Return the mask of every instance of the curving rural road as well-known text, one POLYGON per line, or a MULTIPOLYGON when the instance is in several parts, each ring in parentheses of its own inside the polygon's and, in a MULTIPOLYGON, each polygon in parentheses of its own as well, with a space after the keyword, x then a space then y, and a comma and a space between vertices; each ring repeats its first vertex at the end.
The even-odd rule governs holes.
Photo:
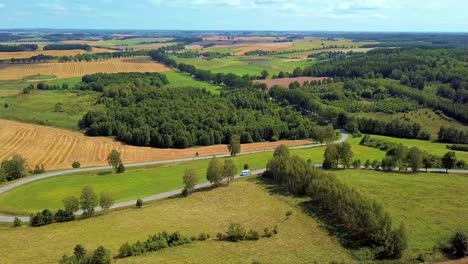
MULTIPOLYGON (((50 172, 25 178, 11 184, 0 187, 0 194, 8 191, 22 185, 35 181, 51 177, 75 173, 93 171, 107 169, 111 169, 111 166, 101 166, 99 167, 93 167, 65 170, 50 172)), ((153 165, 172 163, 208 159, 209 159, 215 156, 202 156, 204 157, 188 158, 156 161, 126 164, 127 167, 135 167, 153 165)), ((142 198, 143 202, 158 200, 181 194, 183 189, 181 189, 165 192, 142 198)), ((135 205, 136 200, 132 200, 116 203, 110 208, 113 209, 135 205)), ((291 147, 289 149, 304 149, 324 146, 327 144, 311 144, 299 146, 291 147)), ((340 129, 341 138, 333 143, 341 143, 347 140, 349 134, 345 131, 340 129)), ((0 222, 13 222, 15 217, 14 216, 0 215, 0 222)), ((211 185, 208 181, 197 185, 196 185, 195 189, 205 188, 211 185)), ((238 155, 244 155, 262 152, 266 150, 261 150, 259 151, 243 152, 238 155)), ((253 169, 252 174, 260 174, 264 172, 265 168, 254 170, 253 169)), ((468 173, 466 170, 450 170, 451 173, 468 173)), ((22 216, 17 218, 19 218, 23 221, 29 221, 29 217, 22 216)), ((444 170, 436 169, 429 169, 429 172, 438 172, 444 170)), ((216 157, 226 157, 231 156, 228 154, 221 155, 216 155, 216 157)), ((101 207, 97 207, 95 211, 100 211, 101 207)), ((78 210, 77 215, 80 215, 82 212, 78 210)), ((240 175, 236 175, 235 178, 241 177, 240 175)))

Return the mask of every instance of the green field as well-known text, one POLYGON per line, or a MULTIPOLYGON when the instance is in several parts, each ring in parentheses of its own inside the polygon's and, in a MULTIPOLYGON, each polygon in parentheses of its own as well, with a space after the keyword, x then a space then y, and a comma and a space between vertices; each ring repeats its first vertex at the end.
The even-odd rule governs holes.
POLYGON ((341 181, 354 188, 366 196, 377 200, 392 217, 394 225, 405 224, 408 236, 408 248, 405 255, 412 257, 417 257, 419 253, 428 254, 441 243, 446 242, 453 233, 458 230, 468 231, 468 223, 464 216, 468 215, 468 196, 466 192, 468 188, 468 175, 442 174, 423 173, 415 174, 386 173, 373 171, 353 170, 335 172, 341 181))
MULTIPOLYGON (((449 151, 453 151, 446 148, 448 144, 444 143, 429 142, 429 141, 413 139, 404 139, 384 136, 376 135, 372 135, 373 138, 380 139, 397 144, 400 143, 408 147, 417 147, 431 154, 436 155, 441 157, 449 151)), ((468 161, 468 152, 455 151, 457 159, 468 161)))
MULTIPOLYGON (((0 211, 12 214, 26 214, 47 208, 55 210, 62 207, 62 200, 70 195, 79 195, 84 185, 92 185, 98 193, 104 191, 110 191, 117 201, 123 201, 140 198, 163 192, 182 188, 182 180, 183 172, 189 168, 194 169, 200 182, 206 181, 205 175, 209 160, 196 160, 198 161, 168 164, 143 168, 129 168, 124 174, 116 174, 108 172, 92 172, 81 174, 54 177, 30 183, 19 187, 0 195, 0 211), (42 191, 47 188, 47 192, 42 191)), ((239 173, 242 169, 244 164, 249 164, 250 170, 264 168, 272 156, 272 151, 238 156, 233 158, 239 173)), ((383 151, 358 145, 359 139, 351 139, 355 156, 363 161, 367 159, 382 159, 384 155, 383 151)), ((315 163, 321 163, 323 159, 324 147, 318 148, 294 150, 290 152, 306 159, 310 159, 315 163)))
POLYGON ((233 56, 217 59, 207 60, 203 60, 196 58, 175 58, 178 63, 185 63, 193 65, 198 68, 212 71, 214 73, 234 73, 238 75, 242 75, 246 74, 253 75, 260 75, 263 70, 267 70, 271 75, 276 74, 282 71, 291 73, 297 67, 303 68, 313 64, 315 60, 309 60, 305 59, 301 60, 297 60, 287 59, 270 56, 271 57, 263 56, 233 56))
POLYGON ((57 263, 63 254, 72 254, 74 245, 81 243, 90 251, 100 245, 111 250, 112 255, 116 255, 119 247, 122 243, 145 239, 150 235, 164 231, 179 231, 190 236, 205 232, 213 236, 226 230, 230 223, 235 222, 242 223, 245 227, 261 231, 265 228, 278 224, 279 233, 272 238, 234 243, 211 240, 168 249, 135 257, 117 260, 117 263, 240 263, 250 264, 254 261, 265 263, 315 263, 328 263, 332 261, 347 263, 353 262, 348 252, 340 247, 335 240, 319 227, 316 221, 283 201, 276 196, 270 195, 257 185, 248 181, 241 180, 233 182, 230 186, 207 191, 198 192, 186 198, 175 198, 144 205, 142 209, 131 208, 108 213, 103 216, 61 224, 54 224, 39 228, 24 227, 18 228, 0 227, 0 250, 0 263, 57 263), (285 221, 286 211, 292 211, 293 215, 285 221))
POLYGON ((34 90, 31 94, 18 94, 5 97, 0 97, 0 118, 51 126, 73 130, 78 130, 78 122, 86 112, 95 107, 94 104, 99 94, 95 92, 73 91, 59 91, 55 90, 45 91, 34 90), (55 112, 55 106, 58 102, 63 104, 63 112, 55 112), (4 106, 8 103, 8 107, 4 106))
POLYGON ((440 116, 430 109, 425 108, 406 113, 402 113, 388 114, 380 112, 368 113, 358 113, 353 115, 358 117, 371 118, 381 120, 398 120, 415 122, 421 125, 422 129, 430 133, 432 141, 437 139, 439 130, 441 126, 451 127, 455 127, 461 129, 468 130, 468 128, 463 124, 455 120, 449 118, 442 114, 440 116))
POLYGON ((170 84, 168 85, 171 87, 192 87, 205 89, 213 93, 214 94, 219 94, 222 88, 219 86, 214 85, 206 82, 198 81, 187 75, 179 72, 174 71, 170 71, 164 73, 168 79, 170 84))

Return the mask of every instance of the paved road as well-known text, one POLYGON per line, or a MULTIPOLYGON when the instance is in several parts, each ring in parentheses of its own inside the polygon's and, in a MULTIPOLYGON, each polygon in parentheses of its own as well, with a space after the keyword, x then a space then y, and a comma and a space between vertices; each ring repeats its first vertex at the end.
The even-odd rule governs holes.
MULTIPOLYGON (((111 166, 102 166, 100 167, 94 167, 56 171, 37 175, 22 179, 14 183, 1 187, 0 188, 0 194, 17 187, 31 182, 51 177, 81 172, 95 171, 96 170, 111 169, 111 166)), ((203 156, 205 157, 189 158, 168 160, 164 160, 149 162, 126 164, 127 167, 133 167, 163 164, 196 160, 209 159, 214 156, 203 156)), ((157 194, 143 198, 141 199, 146 202, 162 199, 181 194, 183 189, 175 190, 157 194)), ((116 203, 110 209, 120 208, 135 205, 137 200, 131 200, 122 202, 116 203)), ((323 146, 326 144, 311 144, 302 146, 290 147, 290 149, 303 149, 323 146)), ((0 215, 0 222, 14 222, 14 217, 12 216, 0 215)), ((340 143, 346 141, 348 137, 347 131, 341 130, 341 138, 334 143, 340 143)), ((211 185, 208 181, 197 185, 196 185, 195 189, 205 188, 211 185)), ((265 168, 254 170, 253 169, 252 174, 260 174, 264 172, 265 168)), ((266 150, 261 150, 259 151, 254 151, 241 153, 238 155, 244 155, 262 152, 266 150)), ((450 173, 468 173, 466 170, 449 170, 450 173)), ((445 172, 443 169, 429 169, 428 172, 445 172)), ((22 216, 18 217, 23 221, 29 221, 29 217, 22 216)), ((218 157, 226 157, 231 156, 228 154, 221 155, 215 155, 218 157)), ((101 207, 97 207, 95 211, 100 211, 101 207)), ((76 215, 81 215, 82 211, 78 211, 76 215)), ((235 178, 241 177, 240 175, 236 175, 235 178)))
MULTIPOLYGON (((47 178, 75 173, 86 172, 100 170, 111 169, 111 166, 100 166, 98 167, 91 167, 65 170, 49 172, 25 178, 10 184, 0 187, 0 194, 1 194, 17 187, 31 182, 47 178)), ((189 158, 166 160, 125 164, 126 167, 136 167, 154 165, 172 163, 190 161, 208 159, 215 157, 229 157, 229 154, 220 154, 222 155, 217 155, 189 158)), ((142 198, 144 202, 158 200, 180 194, 183 190, 180 189, 153 195, 148 197, 142 198)), ((131 200, 130 201, 120 202, 115 204, 110 208, 119 208, 134 205, 137 200, 131 200)), ((290 149, 302 149, 318 147, 326 145, 327 144, 310 144, 300 146, 290 147, 290 149)), ((344 130, 340 130, 341 138, 334 143, 340 143, 346 141, 348 137, 348 133, 344 130)), ((0 215, 0 222, 14 222, 14 217, 12 216, 0 215)), ((263 152, 267 149, 255 151, 244 152, 237 155, 245 155, 263 152)), ((203 188, 209 186, 209 181, 196 185, 196 189, 203 188)), ((263 173, 264 169, 252 171, 252 173, 257 174, 263 173)), ((29 217, 22 216, 17 218, 19 218, 23 221, 29 221, 29 217)), ((102 210, 98 206, 95 211, 102 210)), ((76 214, 80 215, 81 211, 76 214)), ((240 175, 235 176, 240 178, 240 175)))

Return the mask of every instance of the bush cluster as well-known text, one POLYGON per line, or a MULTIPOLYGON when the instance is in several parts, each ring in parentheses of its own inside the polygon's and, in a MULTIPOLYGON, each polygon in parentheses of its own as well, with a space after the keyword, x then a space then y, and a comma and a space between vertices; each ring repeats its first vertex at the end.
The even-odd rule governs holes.
POLYGON ((127 242, 121 245, 119 252, 118 257, 122 258, 140 255, 149 252, 157 251, 165 248, 178 246, 191 243, 191 239, 177 232, 171 233, 163 232, 149 237, 146 241, 142 242, 138 241, 134 244, 130 244, 127 242))

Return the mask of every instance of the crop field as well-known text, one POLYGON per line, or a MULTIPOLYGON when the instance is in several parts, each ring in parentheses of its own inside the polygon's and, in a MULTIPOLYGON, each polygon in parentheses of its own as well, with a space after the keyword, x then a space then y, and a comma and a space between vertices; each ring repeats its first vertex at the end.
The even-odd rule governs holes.
POLYGON ((468 130, 466 126, 459 122, 453 119, 447 117, 441 113, 440 115, 436 113, 430 109, 424 108, 425 109, 420 109, 406 113, 402 113, 388 114, 380 112, 368 113, 360 113, 354 114, 358 117, 362 117, 383 120, 405 120, 417 123, 421 125, 422 129, 430 133, 431 135, 431 139, 435 140, 437 139, 439 130, 441 126, 452 127, 456 127, 457 129, 461 129, 468 130))
POLYGON ((35 51, 11 52, 0 52, 0 60, 3 60, 15 58, 17 59, 24 58, 28 58, 42 54, 42 55, 55 56, 73 56, 85 53, 87 52, 83 50, 37 50, 35 51))
MULTIPOLYGON (((111 192, 117 201, 124 201, 182 188, 182 179, 185 169, 193 169, 201 183, 206 181, 205 175, 209 160, 197 160, 195 161, 174 163, 141 168, 129 168, 125 173, 116 174, 108 170, 70 175, 53 177, 24 185, 0 195, 0 211, 12 214, 27 214, 44 208, 59 209, 62 205, 61 201, 68 196, 73 194, 78 196, 84 185, 92 185, 97 192, 106 191, 111 192), (49 190, 44 193, 44 189, 49 190)), ((244 164, 249 164, 249 168, 253 170, 263 168, 272 157, 272 150, 258 153, 238 156, 230 158, 236 165, 238 172, 242 170, 244 164)), ((384 155, 383 151, 357 145, 358 140, 350 139, 355 157, 362 160, 371 159, 382 159, 384 155)), ((324 147, 319 148, 291 150, 292 154, 311 160, 315 163, 321 163, 323 159, 324 147)), ((241 148, 247 151, 250 144, 241 148)), ((187 151, 194 151, 198 149, 190 149, 187 151)))
MULTIPOLYGON (((122 152, 122 159, 126 163, 194 157, 197 151, 200 156, 225 154, 229 152, 226 145, 219 145, 187 149, 160 149, 145 147, 137 147, 122 144, 109 138, 101 137, 87 137, 81 133, 54 128, 5 120, 0 120, 0 160, 4 160, 9 158, 15 154, 21 154, 27 159, 30 166, 43 163, 48 170, 70 168, 73 161, 80 161, 83 166, 107 165, 106 156, 112 149, 116 149, 122 152)), ((247 144, 242 147, 243 151, 251 151, 256 150, 271 149, 281 144, 292 145, 301 145, 310 143, 310 141, 302 140, 294 140, 292 141, 286 141, 270 142, 247 144)))
POLYGON ((304 52, 292 53, 277 55, 276 56, 280 57, 284 57, 292 59, 303 59, 308 58, 309 55, 322 53, 325 52, 341 52, 345 53, 350 52, 367 52, 373 49, 374 48, 347 48, 343 49, 339 48, 337 49, 321 49, 308 51, 304 52))
POLYGON ((172 232, 177 231, 190 236, 205 232, 214 237, 216 233, 225 231, 231 222, 241 223, 246 227, 261 231, 265 228, 278 224, 278 234, 271 238, 264 238, 259 241, 249 241, 234 243, 211 240, 199 242, 117 261, 117 263, 241 263, 250 264, 254 261, 265 263, 299 263, 319 261, 320 263, 333 261, 349 263, 353 261, 347 251, 340 247, 336 241, 320 228, 316 221, 274 195, 269 194, 256 184, 245 180, 238 180, 226 187, 195 193, 189 197, 164 200, 145 205, 140 209, 131 208, 108 213, 102 216, 84 220, 35 228, 26 227, 16 228, 6 227, 0 230, 0 263, 56 263, 63 254, 70 254, 76 244, 82 244, 90 250, 102 245, 110 250, 113 255, 117 254, 118 248, 126 241, 133 242, 146 239, 149 235, 164 231, 172 232), (288 210, 294 212, 289 219, 285 221, 285 214, 288 210), (224 252, 219 254, 212 252, 224 252))
POLYGON ((468 215, 468 197, 466 193, 468 186, 468 175, 424 173, 414 174, 386 173, 373 171, 351 170, 335 171, 341 181, 354 188, 365 195, 378 201, 391 216, 395 227, 404 222, 408 236, 408 248, 405 255, 415 258, 420 252, 423 256, 431 253, 433 248, 446 241, 456 230, 468 230, 468 223, 463 216, 468 215))
POLYGON ((74 62, 54 63, 20 64, 0 65, 0 80, 13 80, 21 79, 27 76, 38 74, 52 74, 57 76, 57 78, 66 78, 84 76, 82 75, 97 73, 101 72, 106 73, 129 72, 162 72, 171 70, 167 67, 153 61, 147 57, 133 57, 135 58, 114 59, 91 62, 74 62))
POLYGON ((296 81, 303 85, 304 82, 309 81, 317 81, 325 79, 327 79, 327 77, 299 77, 295 78, 287 78, 275 79, 257 80, 254 82, 260 83, 264 83, 266 84, 268 88, 270 88, 276 85, 283 87, 288 88, 290 84, 296 81))
POLYGON ((218 59, 204 60, 196 58, 175 58, 178 63, 187 63, 201 69, 209 70, 215 73, 234 73, 240 75, 246 74, 255 75, 260 75, 263 69, 269 71, 270 75, 279 73, 281 71, 292 72, 297 67, 305 67, 313 64, 315 60, 307 60, 303 59, 299 60, 276 58, 278 57, 254 56, 235 56, 218 59))

